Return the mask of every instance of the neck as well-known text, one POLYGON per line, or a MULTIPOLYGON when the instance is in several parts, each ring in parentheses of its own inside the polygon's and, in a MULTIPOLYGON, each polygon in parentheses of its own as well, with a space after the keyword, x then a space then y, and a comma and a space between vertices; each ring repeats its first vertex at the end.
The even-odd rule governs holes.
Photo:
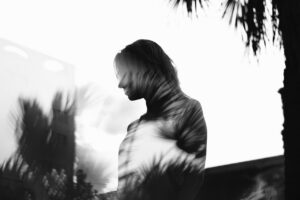
POLYGON ((174 111, 176 111, 179 105, 179 102, 185 99, 186 97, 179 87, 177 86, 173 86, 165 82, 161 84, 157 88, 153 88, 153 92, 146 98, 144 99, 146 100, 147 112, 142 118, 149 119, 155 119, 160 117, 167 118, 168 118, 175 114, 174 111))

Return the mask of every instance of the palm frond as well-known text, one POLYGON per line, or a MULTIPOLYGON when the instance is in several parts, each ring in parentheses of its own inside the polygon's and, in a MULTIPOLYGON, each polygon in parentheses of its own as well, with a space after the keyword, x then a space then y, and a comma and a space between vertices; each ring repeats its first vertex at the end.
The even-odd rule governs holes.
POLYGON ((197 11, 197 3, 199 3, 200 7, 203 8, 203 5, 204 1, 208 1, 206 0, 170 0, 170 2, 173 2, 175 7, 176 7, 181 4, 186 4, 186 8, 188 12, 188 13, 192 13, 193 11, 197 11), (194 9, 193 7, 194 5, 194 9))
POLYGON ((33 184, 32 179, 28 174, 33 172, 29 168, 29 166, 25 163, 23 159, 19 154, 15 154, 15 155, 11 157, 5 162, 1 164, 0 169, 0 199, 26 199, 27 195, 31 195, 32 194, 32 190, 31 185, 33 184))
POLYGON ((72 99, 71 95, 67 95, 66 98, 65 103, 63 100, 63 93, 61 92, 57 92, 54 97, 54 98, 52 102, 52 108, 53 112, 57 111, 60 112, 64 112, 69 115, 75 115, 76 106, 76 102, 75 98, 72 99))
POLYGON ((73 134, 75 130, 75 122, 74 120, 76 107, 75 104, 75 100, 71 100, 70 96, 66 100, 65 104, 63 104, 62 99, 63 98, 62 93, 57 92, 52 103, 52 113, 44 113, 41 107, 35 99, 27 99, 19 98, 19 104, 21 112, 15 117, 16 131, 18 146, 17 152, 31 168, 38 167, 46 171, 58 167, 53 162, 53 156, 60 154, 61 149, 57 148, 57 146, 62 146, 62 138, 58 137, 61 136, 53 133, 63 133, 67 132, 73 134))
POLYGON ((21 111, 18 122, 15 124, 20 127, 18 127, 20 133, 18 140, 18 144, 19 144, 18 148, 17 153, 21 155, 26 162, 31 166, 34 166, 37 160, 42 157, 42 155, 47 151, 47 147, 46 143, 48 135, 50 131, 49 120, 48 116, 43 113, 41 108, 39 104, 34 100, 20 99, 19 102, 21 109, 21 111))
POLYGON ((273 40, 273 44, 276 40, 279 41, 280 47, 282 46, 281 33, 279 26, 279 16, 278 7, 279 2, 278 1, 280 0, 272 0, 272 12, 271 16, 272 26, 273 40))
MULTIPOLYGON (((234 23, 236 29, 240 24, 245 32, 246 36, 245 43, 246 47, 251 47, 256 56, 261 48, 261 43, 266 46, 267 36, 266 25, 268 12, 267 11, 266 0, 226 0, 222 17, 229 16, 229 24, 234 23)), ((272 39, 273 43, 278 41, 281 47, 282 45, 281 33, 279 27, 278 4, 278 0, 271 0, 272 6, 271 20, 272 26, 272 39)), ((174 6, 178 6, 180 4, 186 4, 188 14, 197 10, 197 3, 199 3, 201 8, 203 8, 203 3, 207 0, 171 0, 169 1, 174 2, 174 6)))
POLYGON ((18 180, 21 182, 27 182, 31 181, 33 176, 29 176, 31 172, 32 173, 33 173, 33 169, 26 163, 20 154, 15 154, 3 163, 1 164, 0 169, 0 180, 4 177, 11 179, 18 180))
MULTIPOLYGON (((245 40, 246 47, 251 47, 255 55, 257 55, 257 53, 261 48, 261 42, 266 46, 267 36, 266 26, 267 20, 267 15, 269 14, 267 11, 266 0, 244 0, 246 1, 238 0, 227 0, 222 17, 224 18, 227 15, 229 15, 229 24, 234 23, 236 29, 240 25, 241 25, 246 34, 246 42, 245 40)), ((279 33, 278 24, 278 19, 277 0, 272 0, 272 9, 271 20, 273 27, 272 26, 273 32, 273 42, 275 42, 277 37, 279 33)))
POLYGON ((242 3, 241 0, 227 0, 227 1, 223 15, 223 19, 226 15, 230 15, 229 23, 231 24, 234 19, 236 28, 240 24, 241 24, 246 33, 247 37, 246 45, 247 47, 251 46, 255 55, 260 49, 260 42, 266 43, 266 35, 267 37, 265 24, 266 18, 266 0, 249 0, 242 3))

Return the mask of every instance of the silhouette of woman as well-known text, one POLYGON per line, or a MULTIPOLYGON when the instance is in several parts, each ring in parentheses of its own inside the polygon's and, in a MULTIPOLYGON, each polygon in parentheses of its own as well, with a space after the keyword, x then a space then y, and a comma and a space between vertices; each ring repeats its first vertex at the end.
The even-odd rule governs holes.
POLYGON ((207 133, 206 125, 201 106, 198 101, 189 97, 182 92, 180 88, 176 70, 170 58, 158 44, 152 41, 141 39, 127 46, 115 56, 114 64, 119 82, 119 88, 122 88, 130 100, 145 99, 147 108, 147 112, 137 120, 131 123, 128 127, 126 136, 119 148, 119 178, 118 191, 120 199, 183 199, 187 200, 191 199, 195 199, 199 192, 203 177, 202 174, 205 165, 207 133))

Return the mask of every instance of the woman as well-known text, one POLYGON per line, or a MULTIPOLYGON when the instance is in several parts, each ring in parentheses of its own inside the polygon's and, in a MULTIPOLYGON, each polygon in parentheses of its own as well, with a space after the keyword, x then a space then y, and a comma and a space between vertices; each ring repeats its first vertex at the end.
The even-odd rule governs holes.
POLYGON ((147 108, 147 112, 128 126, 127 134, 120 146, 119 153, 119 182, 118 189, 121 199, 195 199, 200 189, 205 162, 207 129, 200 103, 196 100, 189 97, 182 92, 180 88, 177 73, 169 57, 157 43, 149 40, 139 40, 127 46, 120 52, 116 56, 114 60, 117 76, 119 80, 119 87, 123 89, 129 100, 145 99, 147 108))

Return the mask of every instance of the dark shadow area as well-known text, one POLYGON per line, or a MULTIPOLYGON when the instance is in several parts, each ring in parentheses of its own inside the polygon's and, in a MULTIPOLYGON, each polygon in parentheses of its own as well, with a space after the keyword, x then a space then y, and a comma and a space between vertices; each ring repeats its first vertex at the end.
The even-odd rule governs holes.
POLYGON ((276 156, 278 157, 273 157, 262 159, 239 163, 211 168, 206 169, 204 182, 201 194, 199 199, 218 200, 253 199, 260 200, 265 200, 269 199, 276 200, 280 200, 284 199, 284 163, 283 156, 276 156))

